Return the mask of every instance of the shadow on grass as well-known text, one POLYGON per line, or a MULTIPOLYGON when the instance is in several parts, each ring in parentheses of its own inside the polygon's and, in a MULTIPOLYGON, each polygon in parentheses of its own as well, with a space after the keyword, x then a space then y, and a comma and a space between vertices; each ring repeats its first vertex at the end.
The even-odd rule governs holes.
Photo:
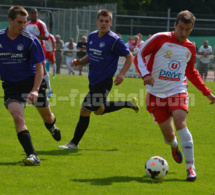
POLYGON ((16 162, 0 162, 0 166, 12 166, 19 165, 19 167, 22 163, 23 165, 23 161, 18 161, 16 162))
MULTIPOLYGON (((66 149, 65 150, 59 149, 60 150, 55 150, 41 151, 42 150, 38 151, 37 152, 38 156, 41 155, 47 155, 58 156, 62 156, 67 155, 71 153, 75 154, 78 153, 78 150, 66 149)), ((80 155, 82 154, 77 154, 80 155)))
POLYGON ((56 150, 40 151, 42 150, 38 151, 37 150, 38 155, 53 155, 60 156, 67 155, 71 153, 76 154, 77 152, 79 156, 80 155, 82 154, 79 152, 84 151, 98 151, 109 152, 118 151, 118 149, 116 148, 112 149, 77 149, 79 150, 75 149, 62 149, 56 150))
POLYGON ((79 182, 90 183, 92 185, 112 185, 114 183, 130 182, 135 181, 140 183, 157 184, 161 184, 163 182, 174 182, 176 181, 183 182, 187 180, 175 179, 171 179, 157 180, 153 180, 147 177, 148 176, 139 177, 121 176, 115 176, 113 177, 102 178, 88 179, 71 179, 71 181, 75 182, 79 182))

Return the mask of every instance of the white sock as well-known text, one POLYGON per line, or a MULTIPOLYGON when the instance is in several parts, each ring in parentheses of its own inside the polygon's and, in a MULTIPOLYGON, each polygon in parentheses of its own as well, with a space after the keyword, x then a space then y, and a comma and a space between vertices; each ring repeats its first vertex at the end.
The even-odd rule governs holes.
POLYGON ((51 90, 51 88, 49 76, 48 72, 45 76, 44 74, 44 79, 46 83, 47 87, 47 89, 50 93, 51 90))
POLYGON ((169 145, 173 148, 177 147, 178 146, 178 142, 176 138, 176 135, 173 140, 174 141, 168 142, 165 138, 164 136, 163 139, 164 137, 164 142, 169 145))
POLYGON ((57 75, 56 74, 56 63, 54 61, 53 66, 53 76, 57 75))
POLYGON ((190 132, 187 127, 186 127, 182 129, 177 131, 180 136, 180 139, 181 145, 184 155, 186 163, 186 168, 189 168, 191 165, 194 169, 195 168, 194 165, 194 149, 192 136, 190 132))

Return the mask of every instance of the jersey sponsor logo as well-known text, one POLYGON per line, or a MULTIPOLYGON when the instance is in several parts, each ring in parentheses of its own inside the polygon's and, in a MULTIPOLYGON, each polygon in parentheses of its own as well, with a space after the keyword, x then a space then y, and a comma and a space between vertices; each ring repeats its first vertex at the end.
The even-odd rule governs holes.
POLYGON ((179 70, 181 66, 179 61, 171 61, 168 65, 169 71, 161 69, 160 73, 159 74, 159 79, 163 80, 176 81, 180 81, 182 74, 183 73, 176 73, 178 72, 175 72, 179 70))
POLYGON ((166 58, 171 58, 172 52, 171 50, 167 50, 166 53, 167 54, 163 56, 166 58))
POLYGON ((101 48, 105 46, 105 43, 103 42, 102 41, 99 45, 101 48))
POLYGON ((17 50, 22 51, 24 49, 24 45, 20 44, 17 46, 17 50))
POLYGON ((175 71, 179 70, 181 66, 179 61, 173 60, 175 61, 171 61, 168 65, 169 70, 170 68, 170 71, 175 71))
POLYGON ((89 44, 92 44, 92 42, 91 40, 89 44))
POLYGON ((190 53, 191 52, 186 52, 187 61, 189 59, 190 53))

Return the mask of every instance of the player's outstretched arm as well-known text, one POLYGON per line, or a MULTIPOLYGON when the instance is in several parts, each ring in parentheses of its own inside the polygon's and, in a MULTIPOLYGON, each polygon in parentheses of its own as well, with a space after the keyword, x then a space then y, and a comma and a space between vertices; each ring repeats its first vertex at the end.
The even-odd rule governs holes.
POLYGON ((121 84, 124 79, 125 74, 126 74, 130 67, 133 61, 133 56, 130 52, 126 57, 125 55, 126 60, 124 65, 122 69, 118 75, 117 75, 115 80, 114 82, 116 86, 120 84, 121 84))
POLYGON ((211 94, 207 96, 210 101, 211 101, 210 104, 214 104, 215 102, 215 96, 212 94, 211 94))
POLYGON ((71 67, 82 65, 85 65, 89 63, 89 56, 87 55, 86 54, 83 58, 79 59, 74 59, 71 63, 71 67))

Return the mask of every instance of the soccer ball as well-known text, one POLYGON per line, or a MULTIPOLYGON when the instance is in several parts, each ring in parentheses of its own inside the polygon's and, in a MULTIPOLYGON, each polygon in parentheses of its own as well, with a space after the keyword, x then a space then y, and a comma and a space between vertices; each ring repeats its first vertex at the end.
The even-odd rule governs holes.
POLYGON ((148 177, 149 177, 156 180, 160 180, 165 177, 168 172, 169 168, 168 164, 166 160, 159 156, 155 156, 153 157, 152 157, 146 162, 145 167, 145 171, 148 177))

